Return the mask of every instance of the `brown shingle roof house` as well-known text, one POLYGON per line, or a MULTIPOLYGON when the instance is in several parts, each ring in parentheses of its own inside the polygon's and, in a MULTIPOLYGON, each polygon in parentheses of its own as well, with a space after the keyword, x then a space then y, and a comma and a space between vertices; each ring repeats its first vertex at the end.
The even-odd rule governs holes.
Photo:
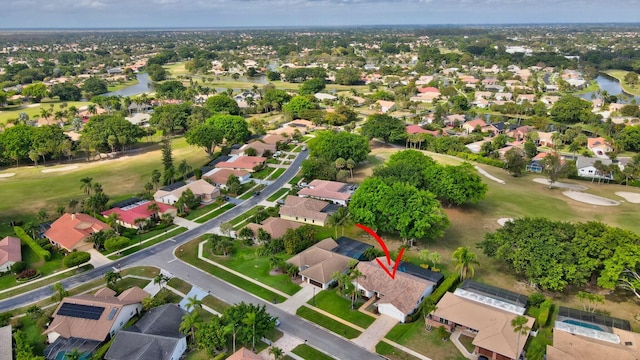
POLYGON ((51 226, 44 234, 50 241, 53 245, 58 246, 68 251, 77 250, 84 250, 91 249, 92 244, 84 241, 91 235, 100 231, 104 231, 112 229, 107 224, 86 214, 80 213, 70 214, 66 213, 51 224, 51 226))
POLYGON ((553 333, 553 345, 547 345, 547 360, 599 360, 603 359, 628 360, 635 360, 640 359, 640 334, 615 328, 612 328, 613 334, 619 337, 619 343, 610 342, 579 335, 575 335, 569 332, 554 328, 553 333))
MULTIPOLYGON (((522 351, 529 335, 529 331, 522 335, 518 342, 519 333, 514 332, 511 321, 518 316, 524 314, 524 308, 484 295, 458 288, 454 293, 447 292, 438 303, 434 312, 429 316, 428 323, 436 327, 443 326, 449 330, 458 329, 468 336, 473 337, 474 353, 485 356, 491 359, 515 359, 522 351)), ((527 321, 526 327, 532 328, 534 319, 526 315, 527 321)))
POLYGON ((279 210, 280 217, 287 220, 296 221, 320 226, 324 226, 327 219, 334 211, 337 206, 324 201, 310 198, 305 198, 289 195, 285 200, 284 205, 281 206, 279 210))
MULTIPOLYGON (((396 272, 395 277, 392 281, 389 276, 379 265, 377 261, 363 262, 357 264, 357 269, 362 273, 362 277, 353 282, 361 292, 362 290, 364 296, 370 298, 374 296, 378 297, 377 305, 379 313, 387 315, 396 319, 401 322, 405 322, 407 316, 413 313, 418 307, 424 297, 429 295, 435 289, 435 283, 400 271, 396 272)), ((380 258, 383 264, 388 264, 385 257, 380 258)), ((392 271, 394 264, 393 260, 388 268, 392 271)))
POLYGON ((261 357, 253 352, 243 347, 237 351, 233 354, 226 359, 228 360, 262 360, 262 357, 261 357))
POLYGON ((257 236, 258 229, 261 228, 271 235, 271 238, 274 239, 281 238, 285 234, 287 229, 295 229, 303 226, 303 224, 279 218, 273 217, 269 217, 263 221, 261 225, 254 223, 247 224, 247 228, 251 229, 254 233, 254 236, 257 236))
POLYGON ((133 287, 116 296, 115 292, 107 288, 100 289, 94 294, 86 294, 71 296, 63 299, 54 313, 52 322, 43 333, 47 335, 49 343, 53 344, 58 338, 68 339, 75 338, 99 341, 103 341, 109 336, 114 336, 127 322, 132 317, 140 312, 142 308, 141 301, 150 295, 138 287, 133 287))
POLYGON ((333 202, 333 203, 345 206, 347 202, 350 198, 353 192, 352 186, 348 184, 334 181, 320 180, 316 179, 309 183, 307 187, 302 189, 298 192, 298 196, 303 197, 310 197, 333 202))
POLYGON ((298 267, 303 281, 306 281, 313 285, 326 289, 334 282, 333 275, 336 271, 341 272, 346 272, 349 268, 350 263, 353 259, 349 257, 330 251, 339 245, 332 238, 327 238, 292 257, 287 262, 298 267))
POLYGON ((238 156, 226 161, 220 162, 215 165, 216 168, 225 168, 239 170, 245 170, 253 173, 255 166, 261 165, 265 163, 267 159, 263 157, 255 156, 238 156))
POLYGON ((14 263, 22 261, 21 252, 21 244, 19 238, 11 237, 8 236, 1 240, 0 241, 0 272, 8 271, 14 263))

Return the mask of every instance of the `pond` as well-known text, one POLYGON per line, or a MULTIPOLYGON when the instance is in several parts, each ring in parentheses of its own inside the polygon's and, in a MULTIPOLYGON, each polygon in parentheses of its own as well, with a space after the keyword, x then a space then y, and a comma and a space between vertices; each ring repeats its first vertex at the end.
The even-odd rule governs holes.
MULTIPOLYGON (((631 95, 624 93, 622 88, 620 84, 617 79, 611 77, 605 74, 600 74, 595 80, 598 84, 601 91, 605 90, 611 95, 616 95, 618 98, 618 103, 629 103, 635 98, 637 102, 640 102, 640 97, 631 95)), ((589 101, 590 100, 600 96, 595 92, 591 92, 587 93, 581 94, 578 96, 589 101)))
POLYGON ((103 94, 105 96, 120 96, 124 97, 138 95, 150 91, 152 82, 151 82, 147 73, 139 73, 135 75, 139 83, 124 88, 119 90, 103 94))

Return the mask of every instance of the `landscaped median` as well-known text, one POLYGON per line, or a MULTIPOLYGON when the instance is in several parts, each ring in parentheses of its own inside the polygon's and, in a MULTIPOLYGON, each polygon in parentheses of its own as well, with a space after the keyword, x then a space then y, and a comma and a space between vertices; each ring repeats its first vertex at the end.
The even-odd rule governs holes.
POLYGON ((197 254, 199 243, 203 241, 202 236, 181 246, 176 250, 176 255, 179 259, 199 268, 220 279, 240 288, 265 300, 270 301, 283 302, 286 298, 267 289, 262 286, 226 271, 219 267, 198 258, 198 254, 197 254))
POLYGON ((353 328, 333 319, 318 312, 305 306, 301 306, 296 312, 297 315, 314 323, 340 336, 344 337, 348 339, 352 339, 358 337, 361 333, 361 332, 353 328))

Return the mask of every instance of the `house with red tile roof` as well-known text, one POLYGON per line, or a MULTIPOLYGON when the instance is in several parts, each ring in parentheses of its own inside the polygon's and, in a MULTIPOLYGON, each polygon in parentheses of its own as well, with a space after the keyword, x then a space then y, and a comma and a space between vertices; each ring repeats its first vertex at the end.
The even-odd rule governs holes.
POLYGON ((472 132, 476 131, 477 127, 481 129, 487 125, 484 120, 478 118, 464 123, 462 126, 462 128, 467 134, 471 134, 472 132))
POLYGON ((21 244, 19 238, 7 236, 0 241, 0 272, 9 271, 12 265, 18 262, 22 261, 21 252, 21 244))
POLYGON ((594 138, 588 138, 588 142, 587 146, 589 150, 591 150, 597 157, 602 158, 608 158, 607 153, 612 151, 611 144, 605 139, 601 137, 594 138))
POLYGON ((373 108, 378 108, 380 113, 386 113, 392 111, 396 109, 396 103, 392 101, 380 100, 378 100, 374 103, 373 108))
POLYGON ((91 249, 93 245, 85 240, 93 234, 102 231, 106 231, 112 229, 107 224, 86 214, 80 213, 70 214, 66 213, 51 224, 51 227, 43 235, 49 239, 51 244, 70 252, 74 250, 85 251, 91 249))
POLYGON ((406 128, 407 134, 415 134, 422 133, 429 134, 436 137, 443 135, 440 131, 436 130, 427 130, 418 125, 407 125, 406 128))
POLYGON ((159 202, 146 200, 142 200, 133 204, 122 207, 116 207, 102 212, 101 214, 106 217, 113 213, 118 214, 119 218, 116 222, 122 226, 135 229, 139 227, 134 223, 138 219, 150 219, 155 213, 148 208, 153 204, 156 204, 160 210, 155 214, 159 217, 164 214, 169 214, 174 217, 177 216, 177 209, 170 205, 159 202))
POLYGON ((261 139, 263 143, 268 144, 277 145, 278 142, 283 143, 288 143, 290 139, 289 137, 285 137, 281 135, 277 134, 270 134, 266 135, 261 139))
POLYGON ((298 192, 298 196, 303 197, 310 197, 322 200, 330 201, 330 202, 344 206, 346 205, 355 189, 354 186, 349 184, 335 181, 320 180, 316 179, 309 183, 308 186, 302 189, 298 192))
POLYGON ((255 149, 257 156, 263 156, 264 152, 268 151, 272 154, 276 152, 276 144, 271 144, 265 143, 259 140, 256 140, 242 146, 241 148, 232 150, 231 153, 233 155, 244 155, 246 151, 250 148, 255 149))
POLYGON ((249 350, 244 347, 243 347, 237 351, 233 354, 226 359, 228 360, 262 360, 262 357, 249 350))
POLYGON ((508 136, 514 138, 518 141, 524 140, 529 132, 531 132, 535 131, 535 127, 527 125, 525 126, 521 126, 507 133, 508 136))
POLYGON ((254 172, 254 168, 261 165, 265 164, 267 159, 265 157, 255 156, 234 156, 226 161, 220 162, 215 165, 216 168, 224 169, 243 170, 250 172, 254 172))

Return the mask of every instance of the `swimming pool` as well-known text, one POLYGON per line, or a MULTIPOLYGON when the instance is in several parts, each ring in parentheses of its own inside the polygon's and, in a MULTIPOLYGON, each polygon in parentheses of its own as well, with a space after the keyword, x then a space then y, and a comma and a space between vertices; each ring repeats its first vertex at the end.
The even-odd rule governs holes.
POLYGON ((594 324, 582 322, 577 320, 569 319, 564 319, 566 320, 562 320, 562 322, 573 325, 587 328, 599 331, 603 331, 603 329, 599 326, 594 324))

